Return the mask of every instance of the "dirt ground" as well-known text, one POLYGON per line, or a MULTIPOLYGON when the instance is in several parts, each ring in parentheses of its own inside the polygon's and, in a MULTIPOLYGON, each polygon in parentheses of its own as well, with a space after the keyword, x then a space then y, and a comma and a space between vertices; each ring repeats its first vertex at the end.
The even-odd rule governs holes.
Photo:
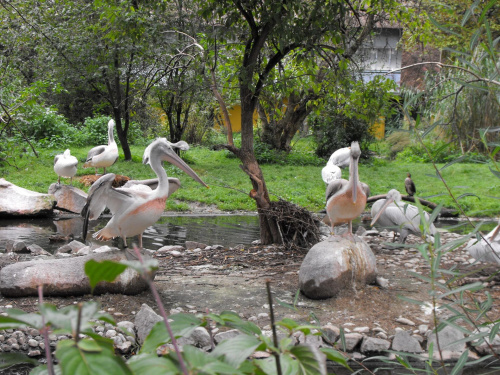
MULTIPOLYGON (((256 246, 219 249, 181 250, 179 254, 170 252, 152 255, 159 261, 160 268, 155 278, 155 284, 158 289, 167 312, 173 313, 179 311, 201 313, 234 310, 245 318, 253 320, 262 328, 269 324, 269 307, 265 281, 270 280, 277 320, 287 317, 303 322, 329 323, 345 328, 347 332, 357 327, 381 328, 390 335, 394 334, 396 327, 415 330, 421 324, 433 326, 432 318, 424 307, 399 299, 400 295, 421 301, 430 301, 430 286, 410 272, 428 275, 429 268, 416 248, 395 249, 383 244, 392 240, 392 234, 383 231, 380 235, 363 237, 376 255, 378 275, 389 281, 388 288, 383 288, 378 285, 356 285, 333 298, 322 300, 310 300, 298 292, 298 273, 306 251, 291 250, 278 246, 256 246), (415 327, 410 327, 395 320, 402 317, 415 322, 415 327), (290 305, 284 307, 280 301, 290 305)), ((492 320, 499 319, 500 277, 489 277, 496 271, 496 267, 474 264, 463 247, 443 256, 442 267, 449 269, 454 267, 468 273, 467 278, 458 281, 459 285, 475 281, 482 281, 486 287, 474 295, 483 301, 485 290, 490 292, 495 302, 488 316, 492 320)), ((117 321, 129 320, 133 322, 136 314, 144 303, 159 311, 149 290, 134 296, 113 294, 66 297, 45 297, 45 301, 61 307, 82 301, 97 300, 104 310, 110 312, 117 321)), ((29 311, 37 311, 37 297, 19 298, 7 298, 0 296, 0 307, 10 306, 29 311)), ((455 240, 459 235, 443 232, 443 242, 455 240)), ((420 243, 420 238, 410 235, 407 243, 420 243)))

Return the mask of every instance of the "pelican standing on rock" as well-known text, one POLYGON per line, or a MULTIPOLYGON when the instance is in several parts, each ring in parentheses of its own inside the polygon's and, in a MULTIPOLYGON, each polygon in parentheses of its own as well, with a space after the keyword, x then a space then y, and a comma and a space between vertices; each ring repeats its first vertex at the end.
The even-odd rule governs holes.
POLYGON ((54 159, 54 170, 58 177, 58 184, 60 184, 61 177, 70 178, 70 183, 72 186, 72 179, 75 175, 77 171, 77 166, 78 162, 77 158, 71 155, 69 149, 65 149, 64 153, 56 155, 54 159))
POLYGON ((118 158, 118 148, 113 135, 113 129, 115 125, 115 122, 112 118, 108 123, 108 145, 100 145, 93 148, 89 151, 87 157, 86 161, 83 166, 84 168, 93 167, 95 168, 95 174, 97 174, 97 168, 103 168, 103 174, 106 174, 106 168, 114 164, 118 158))
POLYGON ((479 240, 475 238, 471 239, 465 247, 473 258, 479 261, 500 264, 500 236, 498 236, 500 229, 500 219, 499 224, 489 233, 479 240))
POLYGON ((331 229, 331 234, 334 235, 334 227, 336 224, 348 222, 348 230, 344 236, 352 236, 352 221, 360 215, 364 210, 369 192, 369 186, 359 181, 358 164, 361 153, 358 142, 352 142, 350 149, 349 180, 339 179, 332 181, 328 186, 326 190, 326 210, 330 221, 331 229))
POLYGON ((413 197, 416 192, 416 188, 414 183, 411 178, 411 174, 409 173, 407 173, 407 177, 405 180, 405 189, 408 195, 413 197))
MULTIPOLYGON (((392 189, 387 194, 385 199, 378 200, 372 205, 371 212, 372 218, 371 227, 377 222, 382 226, 394 231, 400 233, 399 242, 404 243, 409 233, 419 236, 423 235, 420 229, 421 221, 421 217, 417 207, 409 204, 403 204, 400 192, 396 189, 392 189)), ((433 236, 437 231, 433 223, 429 223, 429 234, 433 236)), ((424 211, 424 219, 429 222, 430 216, 424 211)))
POLYGON ((145 229, 154 224, 159 219, 165 208, 166 199, 181 185, 177 179, 169 179, 162 165, 162 161, 168 161, 181 169, 201 184, 208 187, 188 165, 176 154, 173 148, 186 150, 190 147, 183 140, 174 144, 162 137, 149 144, 144 153, 143 164, 149 164, 158 177, 158 186, 153 191, 145 185, 138 185, 131 188, 113 188, 111 185, 114 179, 114 174, 110 173, 101 177, 94 183, 89 191, 87 202, 81 213, 84 218, 83 237, 85 241, 89 220, 97 219, 106 206, 111 210, 112 217, 104 228, 93 234, 96 239, 106 241, 116 237, 122 237, 125 247, 127 247, 126 237, 139 235, 139 248, 142 249, 142 235, 145 229))

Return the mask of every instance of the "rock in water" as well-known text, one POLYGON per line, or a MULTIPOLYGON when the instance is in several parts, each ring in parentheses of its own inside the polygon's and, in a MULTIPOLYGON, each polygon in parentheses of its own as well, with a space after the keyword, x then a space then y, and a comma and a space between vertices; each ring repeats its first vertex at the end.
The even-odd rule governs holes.
POLYGON ((299 270, 299 286, 304 295, 312 299, 322 299, 336 296, 342 290, 355 288, 355 283, 370 283, 375 281, 377 274, 375 257, 368 244, 361 239, 357 237, 355 243, 345 238, 340 238, 337 236, 330 236, 329 238, 313 246, 306 255, 299 270))
MULTIPOLYGON (((38 296, 38 284, 43 284, 43 292, 45 296, 72 296, 89 294, 91 290, 89 281, 84 271, 85 263, 91 259, 98 261, 110 260, 118 262, 127 259, 125 251, 118 250, 104 253, 79 257, 21 262, 9 265, 0 270, 0 292, 4 297, 38 296)), ((132 295, 141 293, 149 287, 146 282, 134 269, 128 268, 112 282, 100 282, 94 290, 94 294, 117 293, 132 295)))
POLYGON ((43 194, 31 191, 17 186, 9 182, 3 178, 0 178, 0 217, 5 216, 48 216, 52 215, 55 202, 55 197, 51 194, 43 194))
POLYGON ((53 194, 56 199, 57 203, 56 204, 58 208, 75 213, 80 214, 82 209, 86 203, 87 198, 87 194, 83 191, 73 186, 67 185, 63 185, 54 183, 49 186, 48 193, 53 194))

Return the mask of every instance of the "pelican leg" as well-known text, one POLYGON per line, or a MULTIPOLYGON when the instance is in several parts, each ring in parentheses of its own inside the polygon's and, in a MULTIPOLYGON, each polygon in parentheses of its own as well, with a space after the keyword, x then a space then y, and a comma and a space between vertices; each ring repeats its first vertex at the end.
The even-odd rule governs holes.
POLYGON ((58 178, 58 185, 60 185, 60 175, 58 178))
POLYGON ((103 170, 103 175, 107 174, 106 173, 106 167, 104 167, 103 170))
POLYGON ((143 251, 142 250, 143 248, 142 233, 138 235, 139 245, 139 250, 143 251))

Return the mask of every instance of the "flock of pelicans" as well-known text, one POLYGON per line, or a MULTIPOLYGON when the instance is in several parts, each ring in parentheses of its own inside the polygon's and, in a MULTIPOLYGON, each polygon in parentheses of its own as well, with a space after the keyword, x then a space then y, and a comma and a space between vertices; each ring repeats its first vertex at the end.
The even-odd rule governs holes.
MULTIPOLYGON (((176 153, 174 149, 186 150, 190 147, 183 141, 172 143, 163 138, 156 139, 145 149, 142 162, 150 165, 157 176, 156 179, 141 181, 118 188, 111 187, 116 175, 110 173, 106 174, 106 168, 114 164, 118 157, 118 149, 113 136, 114 120, 108 122, 108 145, 96 146, 89 151, 84 167, 104 168, 103 174, 90 188, 86 204, 82 211, 84 219, 83 238, 86 238, 88 221, 97 219, 107 206, 113 216, 104 228, 93 234, 94 238, 106 241, 120 236, 127 248, 126 238, 137 235, 139 240, 139 248, 142 248, 142 235, 146 228, 156 223, 164 211, 166 199, 180 187, 180 181, 174 177, 169 179, 162 165, 163 161, 167 161, 178 167, 202 185, 208 187, 200 178, 176 153)), ((348 223, 348 230, 341 236, 336 236, 337 239, 345 237, 355 241, 352 231, 352 222, 364 211, 367 199, 370 194, 370 187, 359 180, 358 165, 361 152, 358 142, 353 142, 350 147, 343 148, 333 153, 321 173, 326 185, 326 210, 331 227, 331 234, 334 235, 334 226, 343 223, 348 223), (349 166, 349 180, 341 179, 341 168, 349 166)), ((372 226, 377 222, 382 226, 399 233, 399 242, 404 243, 409 233, 421 236, 421 217, 417 207, 403 202, 399 190, 391 189, 384 199, 377 200, 371 207, 372 226)), ((497 239, 500 228, 500 221, 498 226, 480 240, 473 239, 466 245, 472 257, 479 260, 500 263, 500 235, 497 239)), ((58 184, 61 177, 73 178, 76 174, 78 160, 67 151, 56 156, 54 160, 54 170, 58 176, 58 184)), ((413 196, 417 191, 409 173, 404 185, 409 196, 413 196)), ((431 240, 436 231, 435 227, 430 221, 429 215, 424 211, 424 220, 428 222, 428 234, 431 240)))

